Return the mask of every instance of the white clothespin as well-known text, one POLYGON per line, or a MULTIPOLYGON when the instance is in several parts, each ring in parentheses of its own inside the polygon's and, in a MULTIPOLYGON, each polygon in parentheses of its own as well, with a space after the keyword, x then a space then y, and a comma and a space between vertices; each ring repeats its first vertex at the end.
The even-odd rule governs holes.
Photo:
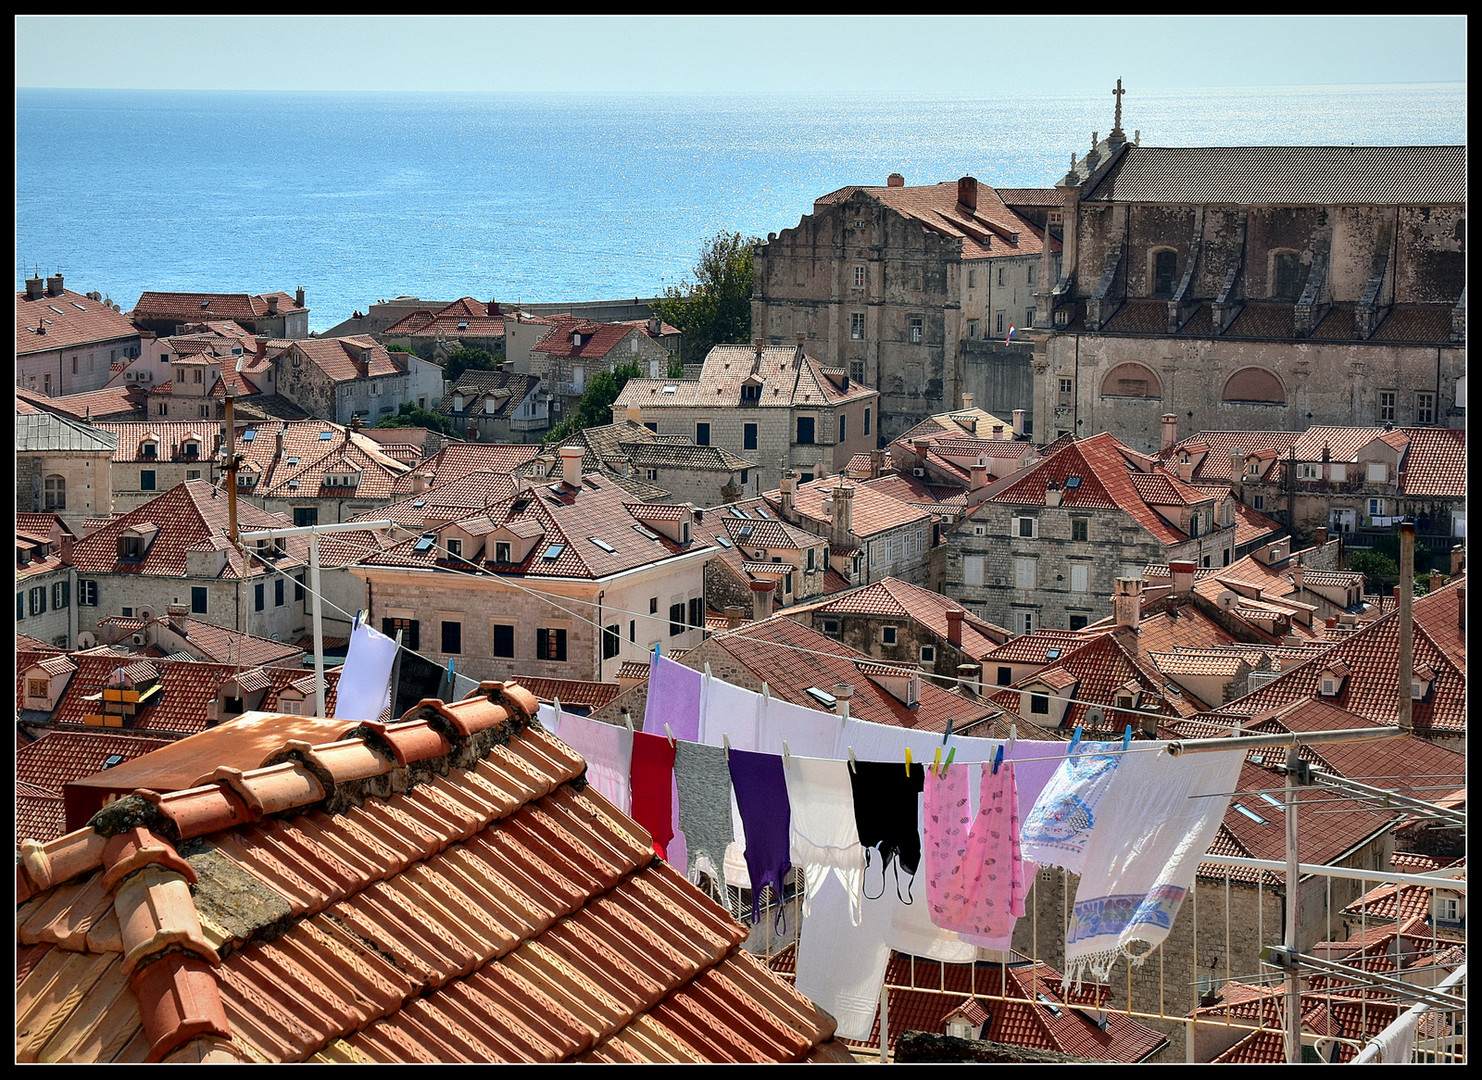
POLYGON ((634 727, 630 712, 625 707, 620 714, 627 731, 630 735, 634 733, 634 727))
POLYGON ((664 728, 670 747, 674 748, 676 744, 675 738, 672 732, 670 725, 666 723, 664 728))
POLYGON ((727 734, 723 734, 723 749, 728 760, 729 758, 730 748, 731 750, 729 735, 727 734))
POLYGON ((858 763, 852 745, 847 750, 850 771, 857 774, 857 765, 858 763))
POLYGON ((1012 751, 1017 739, 1017 732, 1016 725, 1010 723, 1009 730, 1009 736, 1007 750, 1012 751))
POLYGON ((761 694, 765 702, 770 703, 770 693, 768 684, 764 681, 761 688, 761 694))
POLYGON ((785 761, 790 761, 790 752, 787 741, 785 739, 782 744, 782 755, 785 761))
POLYGON ((562 715, 562 707, 558 697, 553 697, 554 710, 558 724, 562 715))
POLYGON ((704 669, 703 673, 704 679, 704 683, 707 687, 712 677, 709 661, 704 663, 704 669))

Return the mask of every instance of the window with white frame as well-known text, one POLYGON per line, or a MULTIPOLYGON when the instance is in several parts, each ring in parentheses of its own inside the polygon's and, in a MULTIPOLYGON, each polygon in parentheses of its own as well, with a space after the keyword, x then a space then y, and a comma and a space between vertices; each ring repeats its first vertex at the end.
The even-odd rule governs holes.
POLYGON ((853 268, 854 284, 854 288, 864 288, 866 283, 866 268, 862 265, 857 265, 853 268))
POLYGON ((1014 613, 1014 620, 1017 631, 1021 634, 1027 634, 1032 632, 1034 628, 1034 613, 1031 611, 1019 611, 1014 613))
POLYGON ((1022 538, 1037 538, 1037 519, 1029 516, 1020 516, 1013 519, 1013 535, 1022 538))
POLYGON ((851 339, 856 340, 863 340, 865 336, 865 316, 863 312, 851 313, 850 320, 850 329, 851 339))
POLYGON ((1417 392, 1415 396, 1415 420, 1418 425, 1430 425, 1435 423, 1435 394, 1431 392, 1417 392))
POLYGON ((1320 466, 1316 463, 1299 463, 1299 479, 1318 479, 1320 476, 1320 466))
POLYGON ((911 316, 908 320, 908 335, 910 344, 920 344, 923 339, 923 333, 924 321, 921 316, 911 316))

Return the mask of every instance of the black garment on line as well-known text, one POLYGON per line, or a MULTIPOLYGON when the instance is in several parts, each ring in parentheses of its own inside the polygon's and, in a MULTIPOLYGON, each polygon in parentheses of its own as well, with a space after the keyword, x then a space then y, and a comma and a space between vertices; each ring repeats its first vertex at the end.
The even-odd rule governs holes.
POLYGON ((922 847, 919 829, 919 802, 924 789, 925 770, 922 765, 914 763, 907 769, 904 763, 856 762, 850 774, 856 824, 868 867, 871 849, 878 848, 882 856, 882 876, 892 860, 913 879, 920 865, 922 847))

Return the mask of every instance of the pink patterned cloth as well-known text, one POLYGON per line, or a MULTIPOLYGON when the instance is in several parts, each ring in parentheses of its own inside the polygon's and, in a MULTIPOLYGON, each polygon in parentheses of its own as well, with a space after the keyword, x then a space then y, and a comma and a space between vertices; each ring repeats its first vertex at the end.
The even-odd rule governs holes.
POLYGON ((1025 913, 1026 888, 1020 850, 1020 828, 1013 764, 1006 761, 995 775, 990 764, 981 766, 978 812, 974 818, 969 805, 969 767, 948 768, 941 778, 928 768, 924 793, 924 820, 927 893, 932 924, 956 932, 970 943, 992 949, 1008 949, 1017 918, 1025 913))

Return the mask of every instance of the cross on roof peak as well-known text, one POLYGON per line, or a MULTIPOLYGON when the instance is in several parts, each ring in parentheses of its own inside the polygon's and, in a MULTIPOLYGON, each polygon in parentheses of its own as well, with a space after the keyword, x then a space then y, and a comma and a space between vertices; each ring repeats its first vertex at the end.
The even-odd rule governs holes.
POLYGON ((1115 89, 1111 92, 1114 97, 1115 104, 1114 127, 1108 138, 1114 141, 1125 141, 1125 134, 1122 130, 1121 124, 1122 110, 1122 98, 1126 91, 1122 85, 1122 79, 1118 77, 1115 89))

